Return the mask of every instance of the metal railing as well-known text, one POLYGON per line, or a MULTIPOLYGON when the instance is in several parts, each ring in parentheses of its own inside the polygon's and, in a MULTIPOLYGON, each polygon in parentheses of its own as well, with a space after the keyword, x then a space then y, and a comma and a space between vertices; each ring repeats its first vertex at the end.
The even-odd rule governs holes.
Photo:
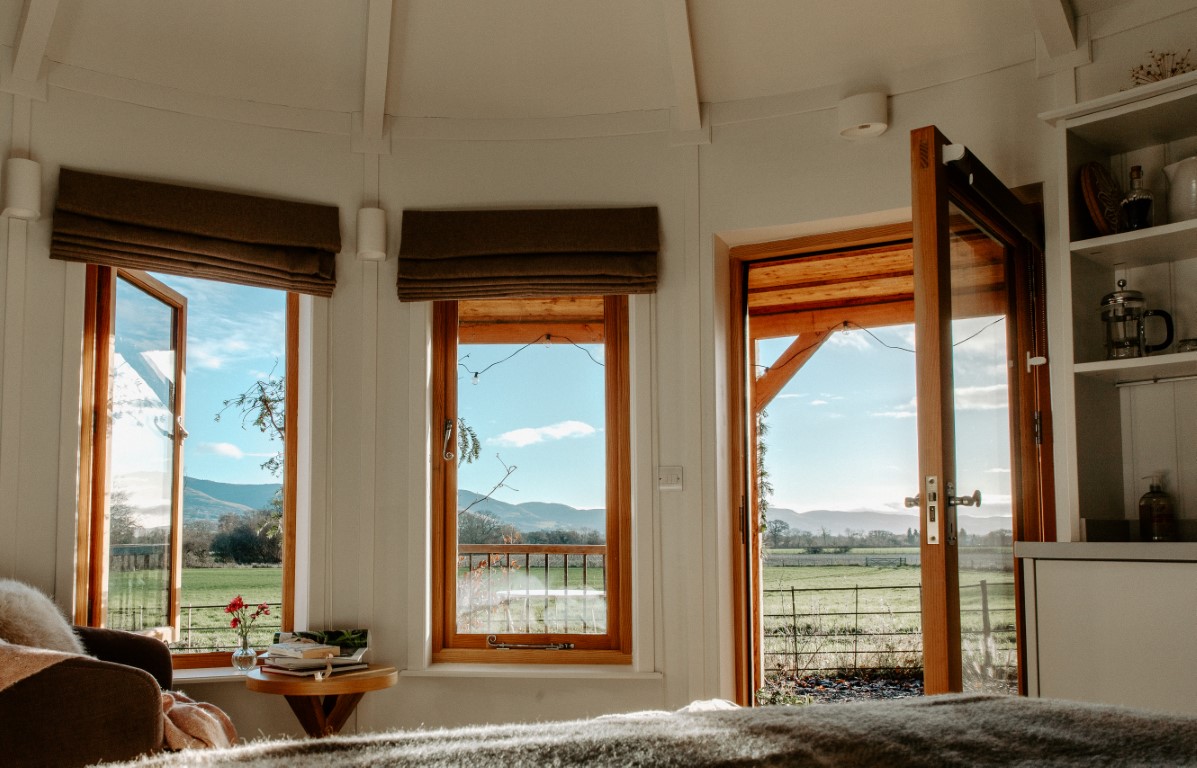
POLYGON ((464 633, 564 633, 601 634, 606 632, 607 605, 605 587, 606 545, 497 544, 459 544, 456 588, 458 631, 464 633))
MULTIPOLYGON (((230 625, 229 616, 224 612, 225 604, 211 605, 199 605, 190 604, 180 607, 180 626, 177 641, 170 643, 172 651, 179 653, 195 653, 232 650, 239 645, 239 635, 230 625)), ((166 624, 160 613, 151 612, 148 617, 145 608, 138 607, 130 609, 108 609, 107 626, 132 631, 139 631, 159 628, 166 624)), ((250 630, 249 638, 252 646, 260 648, 268 646, 273 640, 273 635, 281 629, 281 603, 268 603, 271 613, 256 620, 250 630)))

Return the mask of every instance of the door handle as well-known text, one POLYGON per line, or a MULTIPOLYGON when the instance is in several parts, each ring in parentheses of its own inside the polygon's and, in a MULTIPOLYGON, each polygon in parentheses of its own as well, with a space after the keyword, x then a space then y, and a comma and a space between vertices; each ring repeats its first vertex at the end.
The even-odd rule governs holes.
POLYGON ((950 496, 948 500, 949 504, 955 506, 965 506, 980 507, 982 499, 980 490, 975 490, 971 496, 950 496))
POLYGON ((921 495, 917 494, 912 497, 904 497, 904 507, 909 508, 916 507, 920 505, 921 501, 921 495))

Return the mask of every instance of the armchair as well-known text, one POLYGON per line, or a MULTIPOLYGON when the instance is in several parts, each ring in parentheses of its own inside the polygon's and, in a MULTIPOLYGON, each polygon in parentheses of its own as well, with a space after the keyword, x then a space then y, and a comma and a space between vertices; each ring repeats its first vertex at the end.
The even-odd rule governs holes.
POLYGON ((126 760, 161 748, 163 738, 162 689, 170 687, 172 680, 171 653, 162 641, 118 630, 75 627, 89 656, 72 656, 19 681, 0 692, 0 753, 6 766, 80 766, 103 761, 126 760))

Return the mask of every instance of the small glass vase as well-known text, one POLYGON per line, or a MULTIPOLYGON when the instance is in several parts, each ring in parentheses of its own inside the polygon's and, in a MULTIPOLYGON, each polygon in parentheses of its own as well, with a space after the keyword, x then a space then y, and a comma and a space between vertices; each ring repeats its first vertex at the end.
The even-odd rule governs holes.
POLYGON ((256 664, 257 654, 255 650, 249 646, 248 637, 242 636, 240 647, 232 653, 231 658, 232 666, 237 670, 243 672, 247 672, 253 669, 256 664))

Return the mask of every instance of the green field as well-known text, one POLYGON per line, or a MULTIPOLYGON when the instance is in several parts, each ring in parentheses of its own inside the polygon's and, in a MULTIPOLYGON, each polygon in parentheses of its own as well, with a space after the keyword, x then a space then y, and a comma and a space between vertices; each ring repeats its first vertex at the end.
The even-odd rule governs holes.
MULTIPOLYGON (((180 639, 173 647, 177 650, 206 650, 235 647, 238 639, 223 608, 235 597, 241 595, 246 603, 255 606, 263 601, 271 606, 271 614, 262 616, 254 622, 250 637, 255 646, 268 645, 280 625, 279 607, 282 591, 282 569, 278 567, 223 567, 219 568, 188 568, 183 570, 180 618, 180 639)), ((165 624, 164 573, 158 570, 112 572, 109 577, 109 627, 139 630, 165 624)))

